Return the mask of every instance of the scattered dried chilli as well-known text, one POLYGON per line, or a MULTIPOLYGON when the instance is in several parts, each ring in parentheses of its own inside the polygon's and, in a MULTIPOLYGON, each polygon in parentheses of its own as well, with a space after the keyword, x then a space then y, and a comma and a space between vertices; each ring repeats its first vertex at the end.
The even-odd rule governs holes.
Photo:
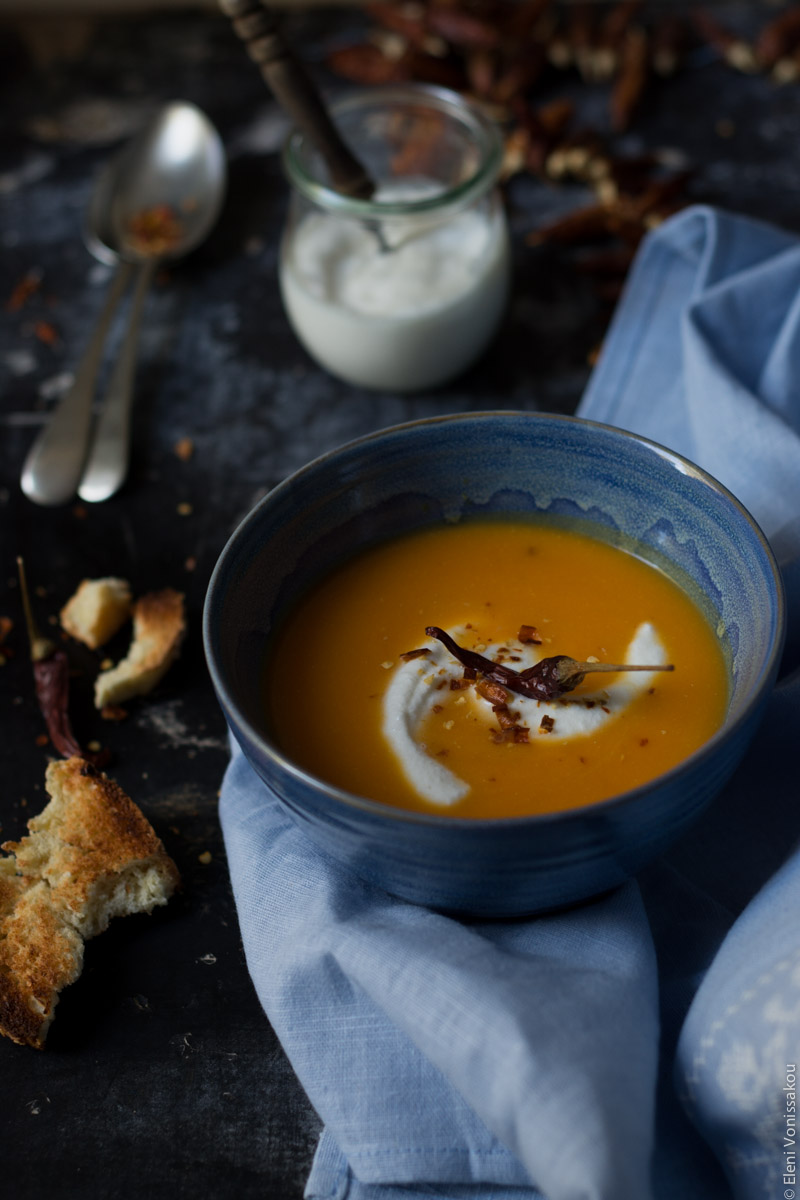
POLYGON ((65 757, 79 756, 83 758, 87 757, 81 749, 72 730, 68 713, 69 689, 69 666, 66 654, 62 649, 55 649, 46 657, 33 661, 33 668, 36 696, 47 726, 48 734, 55 748, 65 757))
MULTIPOLYGON (((591 254, 575 266, 593 286, 602 319, 608 319, 619 298, 632 255, 644 236, 688 202, 688 174, 670 151, 642 155, 616 154, 612 142, 634 125, 649 96, 680 70, 697 44, 708 46, 720 61, 736 71, 768 73, 777 84, 800 81, 800 5, 792 4, 763 21, 749 38, 731 30, 701 6, 691 6, 682 14, 669 13, 669 5, 646 5, 640 0, 599 0, 595 3, 540 0, 400 0, 365 5, 368 26, 361 41, 334 49, 326 59, 332 72, 359 84, 389 83, 412 79, 464 91, 485 105, 505 127, 505 150, 500 178, 503 183, 525 171, 550 182, 583 184, 593 190, 597 202, 536 228, 526 240, 532 245, 558 245, 574 260, 574 250, 604 244, 620 252, 599 262, 591 254), (598 130, 573 128, 574 101, 545 95, 557 72, 574 71, 586 85, 606 85, 608 138, 598 130)), ((421 154, 420 146, 406 145, 407 155, 421 154)))
POLYGON ((17 558, 20 585, 29 640, 36 696, 47 727, 49 738, 56 749, 65 758, 77 756, 96 766, 102 766, 111 757, 107 749, 96 753, 85 751, 81 748, 73 732, 69 716, 69 662, 65 651, 40 635, 34 622, 22 558, 17 558))
POLYGON ((519 671, 491 660, 479 653, 460 646, 444 631, 437 627, 426 627, 426 635, 440 641, 461 664, 513 692, 533 699, 547 701, 555 699, 577 687, 588 673, 601 672, 651 671, 656 670, 671 671, 675 668, 671 665, 635 665, 579 662, 565 655, 554 656, 542 659, 532 667, 519 671))

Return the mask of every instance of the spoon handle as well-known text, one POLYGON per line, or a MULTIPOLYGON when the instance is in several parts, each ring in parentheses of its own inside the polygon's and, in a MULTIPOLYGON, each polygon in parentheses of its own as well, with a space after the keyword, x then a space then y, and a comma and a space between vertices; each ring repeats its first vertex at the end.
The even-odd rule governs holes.
POLYGON ((87 502, 100 502, 106 500, 120 488, 127 473, 130 455, 130 416, 133 394, 139 328, 144 301, 158 261, 154 258, 145 261, 139 268, 129 315, 128 327, 113 370, 89 455, 78 489, 78 495, 87 502))
POLYGON ((375 185, 362 164, 353 154, 342 138, 320 96, 314 83, 283 37, 278 24, 278 17, 256 0, 219 0, 220 9, 232 20, 234 30, 244 43, 251 59, 259 66, 262 76, 280 104, 296 125, 317 149, 329 168, 335 189, 355 198, 368 199, 374 194, 375 185))
POLYGON ((29 451, 22 470, 21 487, 26 496, 36 503, 47 506, 64 504, 74 496, 86 456, 96 378, 111 320, 131 278, 132 266, 129 262, 120 262, 90 341, 76 370, 74 382, 29 451))

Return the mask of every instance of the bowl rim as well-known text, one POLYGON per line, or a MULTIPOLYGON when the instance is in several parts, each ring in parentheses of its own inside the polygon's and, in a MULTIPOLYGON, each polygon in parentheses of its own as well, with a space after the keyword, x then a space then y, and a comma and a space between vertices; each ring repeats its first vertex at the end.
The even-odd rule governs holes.
MULTIPOLYGON (((290 474, 261 498, 236 526, 219 555, 208 583, 203 611, 202 630, 205 657, 212 683, 228 725, 236 724, 247 742, 299 783, 342 804, 345 810, 364 812, 375 818, 438 828, 486 830, 499 827, 518 828, 533 822, 538 826, 565 821, 584 821, 589 817, 603 817, 621 807, 630 805, 653 793, 654 785, 673 784, 694 770, 701 759, 711 756, 720 742, 731 740, 759 709, 777 674, 786 634, 786 601, 782 574, 769 541, 754 517, 729 489, 706 470, 679 453, 647 437, 622 428, 570 414, 509 409, 497 409, 436 415, 399 423, 366 433, 323 452, 290 474), (285 756, 281 749, 247 719, 222 678, 213 649, 212 609, 216 606, 221 579, 239 546, 265 506, 273 502, 305 477, 339 457, 383 438, 423 427, 501 418, 531 420, 548 424, 568 424, 595 429, 642 445, 674 465, 681 474, 692 476, 728 500, 755 535, 770 568, 775 590, 776 609, 775 632, 765 668, 734 722, 724 724, 693 753, 668 770, 633 789, 569 809, 501 817, 476 818, 406 809, 353 793, 325 781, 285 756), (235 721, 228 720, 227 709, 234 715, 235 721)), ((275 793, 281 804, 289 803, 275 793)), ((240 745, 240 735, 232 731, 240 745)))

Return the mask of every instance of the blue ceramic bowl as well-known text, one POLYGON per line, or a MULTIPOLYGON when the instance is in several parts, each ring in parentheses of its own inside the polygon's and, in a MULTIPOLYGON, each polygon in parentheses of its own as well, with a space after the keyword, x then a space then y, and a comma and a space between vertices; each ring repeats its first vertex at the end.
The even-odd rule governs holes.
POLYGON ((520 915, 573 903, 616 886, 669 846, 696 819, 735 768, 753 732, 777 671, 785 627, 781 577, 765 538, 742 506, 718 483, 694 465, 658 445, 616 429, 569 417, 499 412, 437 418, 394 427, 352 442, 310 463, 269 493, 242 522, 221 554, 210 583, 203 620, 206 654, 217 695, 231 728, 253 768, 316 845, 362 877, 407 900, 438 908, 492 916, 520 915), (730 655, 731 701, 725 726, 691 758, 649 784, 592 806, 551 814, 481 821, 407 812, 334 788, 286 758, 265 729, 260 692, 264 659, 274 623, 308 587, 353 552, 397 534, 446 521, 503 512, 547 517, 631 546, 678 579, 704 607, 730 655))

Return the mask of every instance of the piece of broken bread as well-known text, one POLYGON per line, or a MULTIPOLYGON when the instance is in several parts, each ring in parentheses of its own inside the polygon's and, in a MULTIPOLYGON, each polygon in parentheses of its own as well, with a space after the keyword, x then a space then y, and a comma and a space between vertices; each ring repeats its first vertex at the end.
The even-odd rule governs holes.
POLYGON ((120 704, 134 696, 148 692, 158 683, 177 656, 186 629, 183 595, 171 588, 143 595, 133 606, 133 638, 126 657, 115 666, 100 673, 95 682, 95 704, 98 709, 120 704))
POLYGON ((0 859, 0 1032, 19 1043, 39 1047, 43 1045, 60 991, 80 976, 83 963, 83 938, 52 900, 50 887, 43 881, 33 882, 17 874, 15 860, 10 857, 0 859))
POLYGON ((144 912, 166 903, 180 881, 178 871, 142 812, 117 784, 79 757, 52 762, 46 771, 46 787, 52 799, 40 814, 28 821, 29 835, 3 845, 10 857, 0 859, 0 1032, 20 1043, 41 1048, 51 1023, 60 991, 81 974, 84 941, 103 931, 114 916, 144 912))
POLYGON ((126 580, 114 577, 96 579, 84 579, 60 612, 60 624, 66 632, 92 649, 102 646, 118 631, 131 614, 132 599, 130 586, 126 580))

